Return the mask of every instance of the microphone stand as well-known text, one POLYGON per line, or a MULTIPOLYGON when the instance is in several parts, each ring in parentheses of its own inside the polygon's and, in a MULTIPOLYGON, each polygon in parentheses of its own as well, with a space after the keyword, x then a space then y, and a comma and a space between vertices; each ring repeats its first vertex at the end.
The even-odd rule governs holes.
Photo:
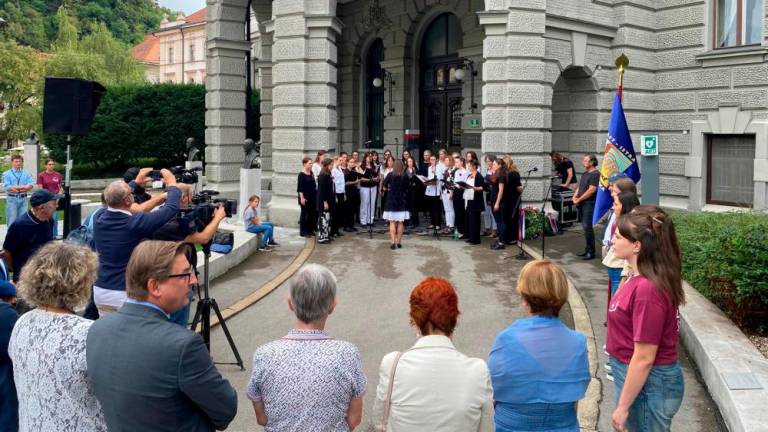
MULTIPOLYGON (((519 237, 520 221, 520 216, 519 211, 521 203, 522 197, 527 187, 527 183, 530 178, 531 173, 537 171, 537 167, 527 171, 523 186, 523 190, 520 194, 517 200, 515 207, 513 211, 516 212, 518 219, 518 233, 516 233, 516 242, 520 251, 515 257, 518 260, 528 260, 532 257, 524 250, 522 240, 521 242, 519 237)), ((524 216, 523 214, 523 224, 524 222, 524 216)), ((524 239, 524 232, 523 237, 524 239)))
POLYGON ((552 186, 552 181, 550 177, 549 181, 549 185, 542 204, 541 211, 542 217, 541 236, 542 240, 541 249, 541 255, 542 259, 545 259, 545 235, 546 225, 548 222, 545 212, 545 208, 549 195, 550 197, 552 186))

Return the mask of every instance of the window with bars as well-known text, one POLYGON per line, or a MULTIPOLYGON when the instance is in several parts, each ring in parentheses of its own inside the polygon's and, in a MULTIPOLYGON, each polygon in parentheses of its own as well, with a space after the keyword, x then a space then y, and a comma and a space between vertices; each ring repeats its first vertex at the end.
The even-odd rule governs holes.
POLYGON ((754 200, 754 175, 755 135, 713 135, 709 137, 708 148, 707 171, 707 203, 714 204, 752 208, 754 200))
POLYGON ((384 58, 384 48, 382 39, 376 39, 369 49, 366 59, 366 137, 369 142, 368 148, 383 148, 384 122, 384 86, 376 88, 373 84, 375 78, 383 79, 382 70, 380 63, 384 58))
POLYGON ((714 15, 715 31, 713 44, 714 48, 722 48, 747 45, 756 45, 761 43, 763 22, 763 0, 715 0, 714 15))

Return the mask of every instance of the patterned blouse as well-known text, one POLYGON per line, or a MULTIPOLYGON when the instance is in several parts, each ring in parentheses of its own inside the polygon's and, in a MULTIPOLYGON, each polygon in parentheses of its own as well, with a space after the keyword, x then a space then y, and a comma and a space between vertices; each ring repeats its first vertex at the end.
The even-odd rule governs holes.
POLYGON ((86 337, 92 321, 73 315, 56 313, 35 309, 21 316, 14 327, 9 344, 9 354, 14 366, 14 375, 19 401, 19 432, 73 431, 84 432, 107 431, 106 423, 100 406, 87 379, 86 368, 86 337))
POLYGON ((285 337, 258 347, 254 354, 252 375, 246 390, 247 397, 254 401, 263 401, 268 421, 264 432, 284 431, 331 432, 345 432, 349 430, 346 420, 350 400, 363 397, 367 385, 358 348, 349 342, 336 340, 319 330, 291 330, 285 337))

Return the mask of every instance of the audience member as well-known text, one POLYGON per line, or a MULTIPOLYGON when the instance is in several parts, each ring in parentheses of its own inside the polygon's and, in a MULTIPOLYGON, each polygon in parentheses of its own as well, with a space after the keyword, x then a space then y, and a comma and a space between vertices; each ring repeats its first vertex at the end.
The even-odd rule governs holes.
POLYGON ((590 260, 595 258, 595 243, 593 223, 593 215, 595 207, 597 190, 599 183, 600 173, 597 169, 598 161, 595 155, 589 154, 583 157, 582 162, 585 169, 574 195, 573 202, 578 208, 580 212, 581 224, 584 231, 585 241, 585 248, 584 252, 576 255, 582 256, 584 260, 590 260))
POLYGON ((33 189, 34 185, 34 180, 31 174, 23 169, 23 156, 16 154, 11 157, 12 168, 5 171, 2 176, 3 188, 7 195, 6 202, 6 225, 9 226, 19 217, 23 215, 27 210, 27 199, 29 191, 33 189))
POLYGON ((13 368, 11 360, 8 354, 9 343, 14 325, 18 319, 18 315, 13 306, 16 296, 16 288, 9 282, 3 279, 0 283, 0 431, 16 432, 18 428, 18 401, 13 376, 13 368))
POLYGON ((590 378, 587 346, 585 336, 565 326, 558 317, 561 308, 568 299, 568 283, 564 272, 550 261, 536 260, 525 265, 520 273, 517 288, 529 317, 518 320, 497 336, 489 357, 489 365, 495 400, 495 424, 497 432, 538 431, 579 432, 576 403, 584 397, 590 378))
POLYGON ((188 304, 188 291, 198 281, 186 255, 187 244, 178 242, 145 241, 135 247, 127 267, 126 277, 128 299, 118 312, 101 318, 93 324, 87 338, 87 351, 88 377, 101 404, 110 431, 209 431, 225 429, 234 417, 237 409, 237 397, 233 388, 217 371, 201 337, 183 327, 169 321, 169 315, 188 304))
POLYGON ((393 352, 386 355, 380 365, 373 422, 382 430, 401 431, 428 431, 433 430, 462 432, 490 430, 492 419, 492 389, 487 366, 483 360, 468 357, 457 350, 450 339, 456 325, 459 313, 457 296, 453 287, 447 280, 429 276, 416 286, 410 296, 410 319, 421 335, 413 347, 403 352, 393 352))
MULTIPOLYGON (((38 174, 37 179, 37 187, 41 189, 45 189, 55 195, 64 193, 63 182, 62 183, 63 178, 61 174, 55 171, 55 161, 51 159, 47 159, 44 171, 38 174)), ((58 231, 58 212, 53 212, 53 237, 56 238, 58 231)))
POLYGON ((21 272, 28 259, 42 246, 53 239, 52 217, 56 209, 57 196, 44 189, 34 191, 30 200, 32 208, 19 217, 9 228, 3 245, 6 260, 10 261, 13 269, 13 278, 14 282, 18 281, 21 272))
POLYGON ((246 231, 256 234, 263 233, 262 239, 260 245, 259 251, 266 251, 270 250, 270 246, 276 246, 280 245, 274 240, 274 225, 270 222, 262 220, 259 213, 260 197, 257 195, 250 196, 248 205, 244 211, 243 217, 245 225, 246 231))
POLYGON ((285 337, 258 347, 254 354, 252 373, 247 389, 247 397, 252 400, 258 424, 264 426, 266 432, 285 431, 351 431, 360 424, 362 413, 362 397, 366 389, 366 382, 358 349, 351 343, 334 339, 324 331, 327 319, 336 306, 336 278, 327 268, 314 264, 303 267, 289 282, 290 292, 288 306, 297 316, 296 326, 285 337))
POLYGON ((20 280, 20 296, 38 307, 19 318, 11 336, 9 352, 13 365, 19 404, 19 430, 23 432, 56 431, 106 431, 107 427, 99 404, 87 379, 86 355, 86 338, 93 321, 77 316, 74 311, 86 304, 96 275, 97 257, 89 248, 69 242, 54 242, 46 245, 35 254, 23 269, 20 280))
POLYGON ((608 297, 609 301, 618 289, 624 270, 627 265, 626 260, 616 258, 613 252, 612 246, 615 239, 615 235, 618 217, 628 213, 633 209, 640 204, 638 199, 634 182, 629 177, 624 177, 610 182, 614 204, 603 237, 602 259, 602 264, 607 267, 610 288, 608 297))
POLYGON ((132 213, 133 195, 129 185, 122 181, 114 181, 104 189, 104 198, 108 208, 94 217, 94 237, 99 259, 98 275, 94 289, 94 300, 100 316, 117 311, 126 300, 125 270, 133 249, 143 240, 151 237, 153 233, 177 215, 179 208, 181 193, 177 187, 175 177, 169 170, 163 169, 162 173, 167 192, 166 204, 156 211, 149 213, 142 212, 132 213))
POLYGON ((612 415, 613 428, 617 431, 669 431, 674 416, 680 408, 684 391, 684 382, 679 360, 678 344, 679 332, 679 306, 685 302, 681 272, 681 256, 672 219, 658 206, 640 205, 628 214, 619 217, 613 248, 616 258, 628 260, 633 273, 617 292, 609 306, 606 346, 614 380, 617 406, 612 415))

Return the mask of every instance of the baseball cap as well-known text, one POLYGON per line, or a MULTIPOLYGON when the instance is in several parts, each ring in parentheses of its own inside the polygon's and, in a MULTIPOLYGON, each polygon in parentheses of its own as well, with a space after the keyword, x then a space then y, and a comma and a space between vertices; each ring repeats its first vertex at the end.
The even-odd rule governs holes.
POLYGON ((135 179, 138 175, 140 171, 141 170, 137 167, 132 167, 128 169, 127 169, 123 177, 124 181, 127 183, 135 179))
POLYGON ((17 291, 14 285, 8 281, 4 280, 0 280, 0 297, 14 297, 17 295, 17 291))
POLYGON ((56 201, 64 196, 59 194, 54 194, 49 191, 45 189, 37 189, 32 195, 30 199, 30 203, 33 208, 51 201, 56 201))

